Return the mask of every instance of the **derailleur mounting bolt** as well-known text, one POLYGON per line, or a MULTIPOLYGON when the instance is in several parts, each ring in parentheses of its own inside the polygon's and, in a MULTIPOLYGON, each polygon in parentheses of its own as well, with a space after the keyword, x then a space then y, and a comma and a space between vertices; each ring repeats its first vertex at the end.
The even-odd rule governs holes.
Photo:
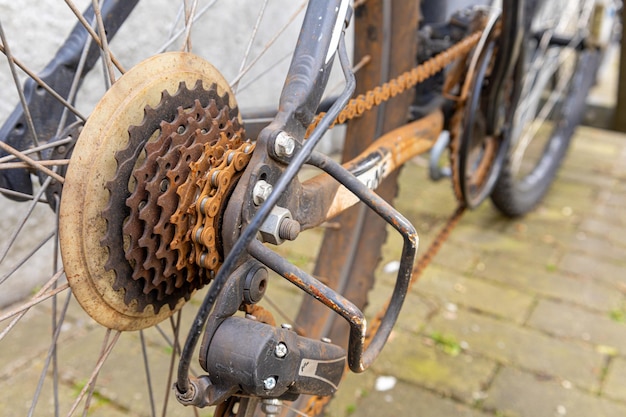
POLYGON ((264 203, 273 191, 273 186, 264 180, 260 180, 254 185, 253 192, 253 200, 254 204, 258 206, 264 203))
POLYGON ((287 133, 282 131, 276 135, 274 142, 274 150, 277 156, 282 157, 290 157, 293 153, 295 149, 295 142, 294 138, 287 133))
POLYGON ((269 391, 275 388, 277 383, 276 378, 273 376, 269 376, 271 377, 267 377, 263 382, 263 385, 265 389, 269 391))
POLYGON ((279 358, 283 358, 287 355, 288 351, 288 348, 282 341, 275 346, 275 351, 274 349, 275 356, 279 358))

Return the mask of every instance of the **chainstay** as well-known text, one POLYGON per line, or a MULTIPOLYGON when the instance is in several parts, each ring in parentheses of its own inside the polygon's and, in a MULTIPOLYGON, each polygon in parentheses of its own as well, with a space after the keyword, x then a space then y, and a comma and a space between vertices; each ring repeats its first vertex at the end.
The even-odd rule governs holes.
MULTIPOLYGON (((420 258, 412 270, 412 275, 407 292, 409 292, 413 286, 419 279, 424 271, 430 264, 461 219, 466 211, 466 207, 460 204, 446 222, 426 251, 420 258)), ((309 416, 315 416, 321 413, 332 398, 331 396, 313 396, 308 402, 303 414, 309 416)), ((376 315, 371 322, 371 326, 365 338, 365 346, 367 347, 378 330, 382 322, 384 316, 391 301, 390 297, 383 307, 379 309, 376 315)), ((346 364, 346 371, 349 369, 346 364)))
MULTIPOLYGON (((456 60, 468 54, 480 41, 483 32, 481 29, 466 37, 446 50, 438 54, 421 64, 391 80, 373 89, 350 100, 346 106, 339 114, 329 128, 333 128, 337 124, 342 124, 349 120, 359 117, 369 110, 410 89, 441 71, 456 60)), ((315 118, 306 131, 306 138, 312 133, 326 113, 321 111, 315 118)))

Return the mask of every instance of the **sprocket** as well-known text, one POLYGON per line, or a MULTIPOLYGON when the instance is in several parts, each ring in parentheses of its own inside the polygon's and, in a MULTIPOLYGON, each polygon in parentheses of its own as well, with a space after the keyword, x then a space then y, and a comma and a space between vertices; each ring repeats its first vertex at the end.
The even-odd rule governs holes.
POLYGON ((107 231, 101 243, 109 249, 109 259, 104 268, 115 270, 114 290, 125 289, 125 301, 129 304, 135 300, 140 311, 151 304, 157 312, 165 303, 172 309, 181 298, 188 299, 194 291, 209 282, 207 271, 184 259, 179 262, 175 251, 170 250, 169 245, 174 235, 174 225, 168 221, 178 206, 177 189, 189 176, 190 170, 189 166, 202 157, 206 144, 209 148, 218 146, 220 135, 224 134, 229 138, 226 144, 219 144, 219 149, 241 146, 243 130, 239 122, 237 109, 229 109, 228 96, 220 97, 215 84, 205 91, 200 80, 191 90, 183 82, 173 95, 164 90, 161 102, 155 107, 146 107, 144 119, 140 125, 129 127, 129 145, 115 154, 118 166, 115 177, 106 184, 111 196, 102 216, 107 220, 107 231))
MULTIPOLYGON (((85 125, 74 150, 66 178, 60 211, 60 241, 66 275, 76 297, 84 310, 103 326, 118 330, 134 330, 149 327, 167 318, 183 305, 193 292, 208 282, 210 273, 178 257, 168 245, 176 231, 169 218, 179 207, 177 189, 188 179, 193 161, 198 160, 224 136, 230 138, 226 150, 235 149, 243 143, 244 132, 234 97, 226 81, 211 64, 190 53, 174 52, 155 56, 139 64, 117 80, 101 100, 85 125)), ((195 227, 195 223, 189 223, 187 228, 195 227)))

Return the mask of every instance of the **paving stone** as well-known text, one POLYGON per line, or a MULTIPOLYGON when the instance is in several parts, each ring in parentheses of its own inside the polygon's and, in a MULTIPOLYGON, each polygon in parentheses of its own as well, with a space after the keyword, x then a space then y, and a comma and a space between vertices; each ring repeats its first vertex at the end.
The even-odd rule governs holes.
POLYGON ((580 230, 596 236, 599 236, 610 240, 615 244, 620 245, 626 248, 626 228, 600 219, 589 217, 582 222, 580 226, 580 230))
POLYGON ((626 415, 626 405, 618 404, 606 399, 575 389, 563 387, 568 383, 552 380, 540 379, 530 374, 510 368, 504 368, 498 374, 488 392, 488 396, 485 402, 485 409, 495 410, 496 415, 506 417, 566 416, 571 417, 618 417, 626 415))
POLYGON ((556 299, 565 300, 593 309, 607 312, 615 308, 621 307, 622 301, 622 295, 616 290, 589 278, 577 277, 567 275, 558 270, 558 267, 549 264, 540 269, 520 262, 514 258, 493 255, 485 258, 483 265, 479 265, 474 275, 515 287, 527 292, 556 299))
POLYGON ((469 278, 451 271, 433 266, 427 270, 416 288, 418 291, 426 293, 441 300, 442 306, 449 302, 501 317, 520 323, 525 319, 528 310, 534 302, 534 296, 516 290, 512 287, 473 278, 469 278))
POLYGON ((495 370, 496 365, 493 361, 461 353, 456 356, 452 356, 435 347, 427 346, 412 336, 404 332, 394 332, 393 336, 373 366, 374 371, 380 375, 393 375, 404 382, 416 384, 422 386, 446 396, 453 396, 469 403, 480 392, 495 370))
POLYGON ((601 314, 593 313, 565 303, 548 300, 540 300, 529 320, 528 325, 555 335, 561 337, 575 339, 601 346, 601 348, 608 347, 622 354, 626 353, 626 324, 617 322, 609 318, 608 314, 601 314))
POLYGON ((456 271, 463 272, 470 271, 481 257, 480 252, 475 247, 473 248, 457 245, 450 243, 443 246, 433 261, 434 264, 448 268, 456 271))
POLYGON ((484 259, 499 258, 504 262, 516 261, 525 263, 526 267, 535 266, 546 266, 554 263, 560 252, 553 238, 546 243, 539 241, 530 241, 527 239, 517 239, 509 233, 504 233, 489 229, 483 229, 464 224, 459 226, 451 236, 451 242, 457 242, 461 245, 465 245, 473 247, 480 247, 482 254, 478 266, 484 259))
POLYGON ((597 257, 586 254, 574 253, 567 253, 559 263, 559 268, 586 279, 595 280, 608 283, 624 291, 626 288, 626 262, 622 262, 618 263, 614 261, 599 259, 597 257))
POLYGON ((357 374, 349 372, 346 375, 333 399, 327 407, 324 415, 327 417, 354 417, 356 411, 357 413, 365 409, 359 403, 362 398, 366 398, 373 394, 375 382, 377 376, 371 369, 363 373, 357 374))
POLYGON ((586 253, 598 259, 602 259, 620 262, 625 260, 626 251, 623 247, 604 237, 600 237, 588 235, 585 235, 583 239, 573 239, 569 241, 568 246, 572 250, 586 253))
POLYGON ((546 375, 568 379, 577 385, 590 390, 598 388, 605 357, 588 347, 556 339, 534 330, 514 325, 512 323, 461 310, 457 312, 455 319, 448 319, 441 316, 434 317, 424 332, 438 332, 451 335, 460 341, 467 343, 469 351, 480 354, 504 364, 511 365, 546 375))
POLYGON ((352 417, 377 417, 382 415, 389 416, 408 416, 431 417, 453 416, 458 417, 482 417, 488 415, 462 404, 457 403, 451 400, 402 382, 398 382, 390 391, 373 391, 362 397, 350 415, 352 417))
POLYGON ((622 357, 618 357, 613 359, 609 365, 606 377, 602 391, 603 395, 626 403, 626 359, 622 357))
MULTIPOLYGON (((32 361, 43 361, 50 347, 52 336, 51 318, 47 309, 38 306, 33 308, 14 326, 0 343, 0 381, 13 374, 17 370, 32 361)), ((57 343, 62 344, 71 339, 83 337, 88 328, 83 323, 75 322, 69 319, 62 326, 57 343)), ((0 331, 4 330, 11 320, 0 323, 0 331)))
POLYGON ((561 181, 553 184, 549 192, 544 198, 541 204, 542 206, 555 207, 560 209, 567 208, 571 209, 572 214, 578 214, 591 212, 594 207, 598 191, 594 186, 577 183, 573 183, 561 181))
MULTIPOLYGON (((0 392, 0 416, 23 416, 27 415, 32 403, 41 369, 40 364, 35 362, 30 367, 19 372, 7 383, 3 383, 0 392)), ((124 416, 132 417, 137 415, 118 408, 105 399, 94 397, 91 401, 89 416, 102 417, 120 417, 124 416)), ((54 406, 53 387, 51 379, 47 379, 42 388, 40 396, 35 409, 36 415, 54 415, 54 406)), ((61 382, 58 385, 59 410, 61 415, 65 416, 78 396, 80 390, 61 382)), ((84 402, 82 402, 74 415, 82 415, 84 407, 84 402)))
POLYGON ((622 207, 617 207, 609 206, 602 204, 600 204, 595 207, 594 206, 593 215, 600 218, 605 222, 618 225, 622 227, 626 226, 626 210, 622 207))
MULTIPOLYGON (((149 394, 146 374, 144 369, 142 351, 138 332, 122 333, 113 350, 101 370, 97 380, 96 389, 100 396, 122 408, 137 414, 149 414, 149 394)), ((62 366, 62 378, 68 383, 79 389, 87 382, 98 358, 103 338, 104 332, 99 330, 94 332, 90 337, 71 343, 60 353, 59 361, 62 366)), ((159 347, 148 347, 148 355, 150 366, 151 381, 157 410, 161 410, 166 393, 170 393, 168 411, 179 413, 178 408, 183 409, 171 395, 171 386, 167 380, 171 354, 159 347)), ((188 415, 189 411, 185 410, 184 414, 188 415)))

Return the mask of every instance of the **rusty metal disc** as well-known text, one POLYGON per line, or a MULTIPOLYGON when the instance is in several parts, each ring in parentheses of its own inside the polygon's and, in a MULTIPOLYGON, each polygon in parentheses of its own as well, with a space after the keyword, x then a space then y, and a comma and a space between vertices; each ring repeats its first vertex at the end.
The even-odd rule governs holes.
MULTIPOLYGON (((148 291, 147 299, 140 298, 143 292, 126 286, 133 281, 132 276, 125 276, 124 269, 114 267, 110 257, 127 262, 126 256, 112 255, 113 252, 124 253, 128 247, 128 239, 123 237, 124 211, 110 208, 115 180, 128 181, 123 186, 129 194, 132 180, 119 175, 122 165, 133 158, 120 157, 131 147, 129 129, 133 126, 141 126, 151 112, 176 95, 183 84, 190 89, 199 82, 204 86, 214 88, 218 96, 224 99, 228 108, 237 109, 236 103, 227 82, 211 64, 192 54, 179 52, 173 52, 155 56, 139 64, 117 80, 101 100, 85 125, 74 150, 66 178, 60 208, 60 245, 67 277, 74 294, 85 311, 103 326, 118 330, 135 330, 149 327, 167 318, 183 305, 188 295, 155 304, 160 294, 148 291), (111 224, 120 229, 115 245, 105 237, 113 234, 111 224)), ((189 94, 192 102, 182 105, 175 100, 169 105, 177 116, 179 107, 190 108, 196 104, 193 94, 189 94)), ((131 152, 141 152, 150 138, 145 138, 144 142, 131 152)), ((152 287, 141 282, 142 289, 152 287)), ((136 160, 132 167, 141 167, 136 160)), ((132 275, 132 268, 127 271, 132 275)))

